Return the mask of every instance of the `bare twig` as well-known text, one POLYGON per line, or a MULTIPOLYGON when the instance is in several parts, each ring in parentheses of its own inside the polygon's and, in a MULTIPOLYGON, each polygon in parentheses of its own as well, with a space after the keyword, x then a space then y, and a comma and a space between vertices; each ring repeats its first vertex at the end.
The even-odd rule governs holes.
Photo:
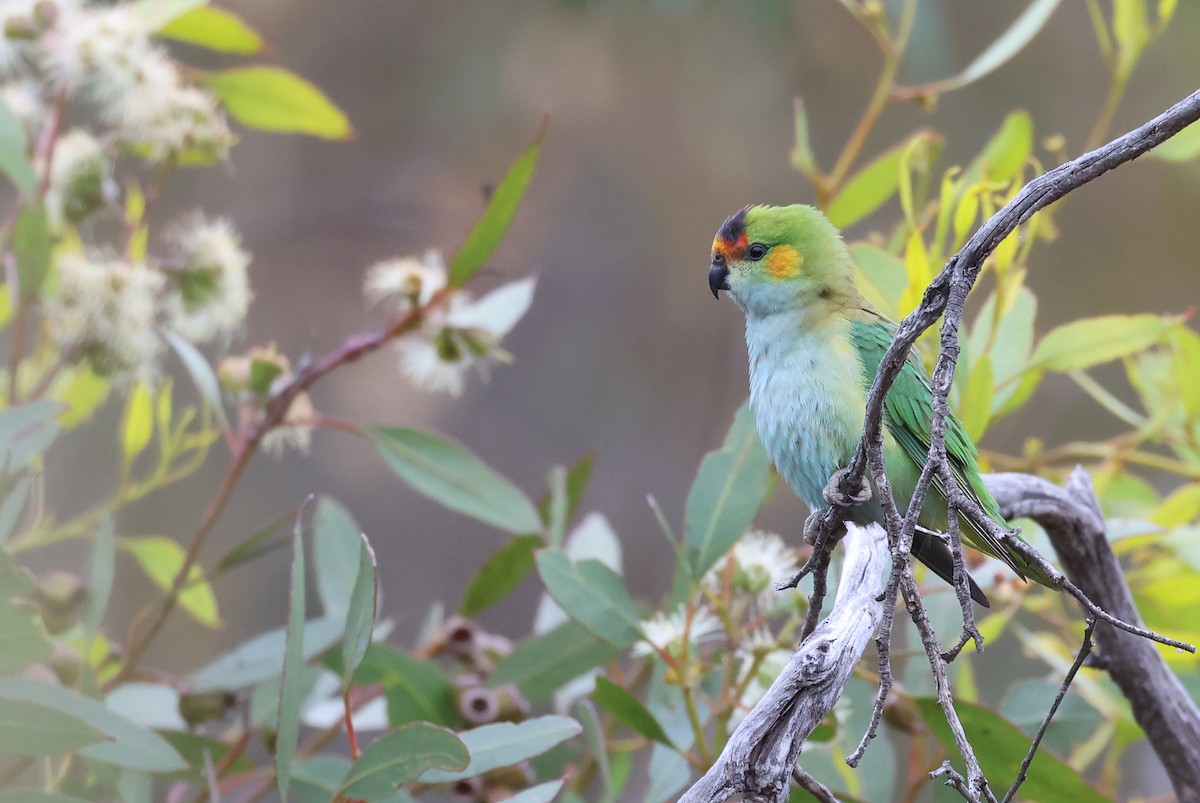
POLYGON ((1009 803, 1027 777, 1028 770, 1048 728, 1075 676, 1092 651, 1093 645, 1092 636, 1098 622, 1097 618, 1088 618, 1082 643, 1079 653, 1066 675, 1050 708, 1047 712, 1020 767, 1018 774, 1001 803, 1009 803))
POLYGON ((792 779, 798 786, 806 791, 820 803, 839 803, 837 797, 825 786, 798 766, 792 770, 792 779))

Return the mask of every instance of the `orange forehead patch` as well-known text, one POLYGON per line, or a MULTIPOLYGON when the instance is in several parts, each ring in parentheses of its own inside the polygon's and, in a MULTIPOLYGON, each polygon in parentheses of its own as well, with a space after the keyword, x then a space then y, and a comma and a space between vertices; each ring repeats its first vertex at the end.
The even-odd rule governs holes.
POLYGON ((766 269, 769 275, 778 279, 792 278, 797 275, 804 261, 803 256, 792 246, 785 244, 779 244, 772 248, 767 258, 766 269))
POLYGON ((742 234, 737 240, 730 240, 718 235, 713 242, 712 251, 714 255, 720 254, 721 256, 725 257, 726 261, 732 263, 740 260, 748 246, 748 241, 746 235, 742 234))

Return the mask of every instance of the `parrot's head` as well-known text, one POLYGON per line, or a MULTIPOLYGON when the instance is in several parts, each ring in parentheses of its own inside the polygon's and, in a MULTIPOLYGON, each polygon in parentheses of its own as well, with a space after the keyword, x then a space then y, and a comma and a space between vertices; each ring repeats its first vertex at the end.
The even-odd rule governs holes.
POLYGON ((810 305, 821 299, 839 300, 847 295, 855 296, 853 264, 839 232, 821 211, 811 206, 798 204, 787 206, 754 205, 746 207, 725 219, 713 242, 709 272, 709 285, 715 297, 724 289, 747 315, 765 316, 810 305))

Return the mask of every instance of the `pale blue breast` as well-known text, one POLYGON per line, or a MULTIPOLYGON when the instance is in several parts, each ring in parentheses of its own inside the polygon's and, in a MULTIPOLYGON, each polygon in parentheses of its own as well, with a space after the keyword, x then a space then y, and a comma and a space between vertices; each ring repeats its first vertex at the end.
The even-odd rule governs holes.
POLYGON ((761 440, 782 477, 811 509, 825 507, 822 492, 833 472, 847 465, 861 437, 865 404, 861 364, 847 337, 848 322, 840 319, 823 321, 819 327, 805 327, 802 314, 786 314, 747 318, 746 335, 750 368, 750 397, 761 440))

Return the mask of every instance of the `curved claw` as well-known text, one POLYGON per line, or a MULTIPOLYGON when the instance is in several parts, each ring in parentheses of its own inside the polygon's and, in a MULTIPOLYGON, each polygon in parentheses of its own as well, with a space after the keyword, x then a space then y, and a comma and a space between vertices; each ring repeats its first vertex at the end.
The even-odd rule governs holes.
POLYGON ((848 471, 846 467, 835 472, 823 490, 822 495, 828 505, 842 507, 850 507, 864 503, 872 499, 872 492, 869 483, 864 481, 860 483, 858 491, 852 495, 845 494, 841 488, 842 482, 848 471))

